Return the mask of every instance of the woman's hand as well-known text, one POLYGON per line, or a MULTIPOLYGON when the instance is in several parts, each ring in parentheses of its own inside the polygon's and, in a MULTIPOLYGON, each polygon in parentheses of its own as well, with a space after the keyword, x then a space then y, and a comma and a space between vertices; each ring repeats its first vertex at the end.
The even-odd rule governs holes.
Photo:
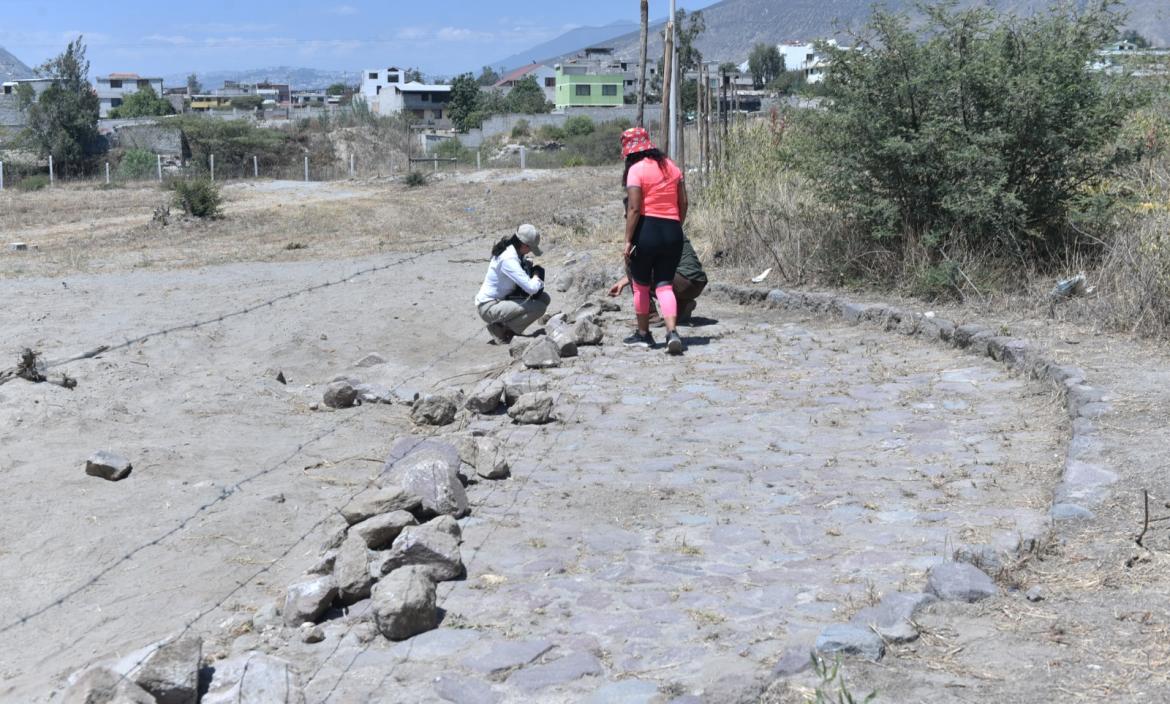
POLYGON ((629 260, 633 255, 635 249, 635 245, 631 242, 626 242, 623 249, 623 256, 625 260, 629 260))

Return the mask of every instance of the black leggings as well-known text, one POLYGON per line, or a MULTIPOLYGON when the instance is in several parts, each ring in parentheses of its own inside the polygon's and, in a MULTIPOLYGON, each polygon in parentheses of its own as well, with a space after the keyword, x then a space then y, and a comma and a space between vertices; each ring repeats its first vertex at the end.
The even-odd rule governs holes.
POLYGON ((673 281, 682 253, 684 237, 680 221, 649 216, 643 216, 637 227, 634 241, 636 249, 629 262, 629 272, 631 280, 642 285, 653 286, 663 283, 669 285, 673 281))

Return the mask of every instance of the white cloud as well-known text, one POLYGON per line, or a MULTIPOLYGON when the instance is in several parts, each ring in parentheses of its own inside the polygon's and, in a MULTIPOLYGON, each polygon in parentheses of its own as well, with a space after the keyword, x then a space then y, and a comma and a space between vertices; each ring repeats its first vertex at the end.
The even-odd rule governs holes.
POLYGON ((494 36, 490 33, 473 30, 465 28, 450 27, 448 26, 438 30, 435 37, 441 41, 455 42, 474 41, 486 41, 494 39, 494 36))
POLYGON ((425 39, 430 35, 426 29, 418 27, 405 27, 398 30, 395 35, 397 39, 408 41, 415 41, 425 39))
POLYGON ((331 8, 328 10, 329 14, 344 16, 351 16, 359 14, 359 10, 354 6, 346 4, 342 4, 331 8))

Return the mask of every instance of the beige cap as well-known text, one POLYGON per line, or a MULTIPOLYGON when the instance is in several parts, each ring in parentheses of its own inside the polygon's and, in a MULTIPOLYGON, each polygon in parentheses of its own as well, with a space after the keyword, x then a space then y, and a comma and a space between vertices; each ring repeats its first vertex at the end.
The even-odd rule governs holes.
POLYGON ((530 247, 532 253, 538 256, 542 256, 542 251, 540 247, 540 241, 541 235, 539 231, 536 227, 530 224, 522 224, 517 228, 516 236, 522 243, 530 247))

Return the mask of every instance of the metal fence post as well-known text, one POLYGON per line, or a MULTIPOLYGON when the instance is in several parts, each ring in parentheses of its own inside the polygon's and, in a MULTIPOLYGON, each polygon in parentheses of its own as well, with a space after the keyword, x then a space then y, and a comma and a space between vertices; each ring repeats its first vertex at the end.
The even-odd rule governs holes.
POLYGON ((254 177, 258 179, 258 156, 254 155, 253 159, 254 173, 254 177))
POLYGON ((351 152, 349 162, 349 174, 352 179, 355 175, 355 161, 354 154, 351 152))
POLYGON ((214 154, 210 154, 210 177, 211 181, 215 181, 215 165, 214 154))
POLYGON ((105 164, 105 181, 106 185, 110 185, 110 165, 108 161, 105 164))
POLYGON ((525 171, 526 167, 526 150, 524 146, 520 146, 520 169, 525 171))
POLYGON ((49 171, 50 185, 54 185, 55 181, 54 164, 52 155, 49 155, 48 160, 49 167, 49 171))
POLYGON ((156 161, 157 177, 160 184, 162 181, 162 175, 161 154, 156 154, 156 161))
POLYGON ((309 157, 305 155, 304 160, 304 181, 307 182, 309 181, 309 157))
POLYGON ((478 150, 476 156, 477 170, 481 170, 481 152, 479 151, 478 150))
POLYGON ((4 191, 4 162, 0 160, 0 191, 4 191))

